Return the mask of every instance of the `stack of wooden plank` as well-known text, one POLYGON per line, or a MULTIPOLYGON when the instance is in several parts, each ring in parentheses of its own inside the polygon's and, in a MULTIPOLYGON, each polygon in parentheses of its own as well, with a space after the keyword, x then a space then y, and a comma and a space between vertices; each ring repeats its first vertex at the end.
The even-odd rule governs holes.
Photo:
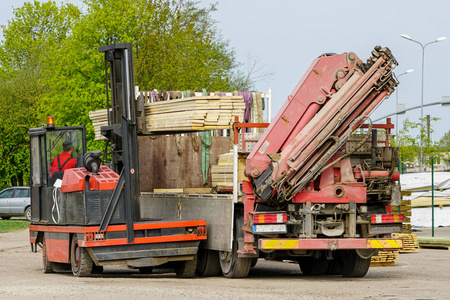
POLYGON ((450 250, 450 238, 444 237, 420 237, 418 238, 420 245, 420 247, 427 248, 443 248, 449 250, 450 250))
POLYGON ((412 232, 411 224, 411 200, 403 200, 403 196, 407 196, 411 195, 411 191, 403 191, 401 192, 402 198, 400 205, 401 206, 391 206, 391 212, 394 213, 400 213, 404 215, 402 233, 409 234, 412 232))
POLYGON ((189 97, 180 99, 150 103, 145 104, 145 116, 146 126, 148 131, 172 131, 195 130, 229 129, 234 121, 235 115, 242 121, 246 104, 241 96, 200 96, 198 97, 189 97))
POLYGON ((400 253, 415 252, 419 251, 419 242, 417 236, 418 235, 413 234, 395 233, 394 232, 393 237, 394 238, 401 238, 403 242, 403 247, 400 251, 400 253))
POLYGON ((95 140, 102 140, 106 139, 105 137, 101 135, 101 129, 100 131, 101 126, 108 126, 107 109, 103 109, 101 110, 91 111, 89 112, 89 116, 93 124, 95 132, 95 140))
MULTIPOLYGON (((218 165, 212 165, 211 168, 212 186, 214 187, 218 186, 231 187, 233 186, 233 152, 223 154, 219 155, 218 165)), ((242 180, 246 178, 244 174, 245 166, 245 157, 238 157, 238 181, 242 180)))
MULTIPOLYGON (((230 129, 236 115, 242 123, 243 120, 245 107, 243 96, 197 96, 172 100, 149 103, 145 103, 145 123, 146 129, 150 132, 177 132, 198 130, 230 129)), ((107 125, 107 111, 105 109, 90 112, 89 115, 93 123, 96 135, 96 140, 103 139, 100 133, 100 126, 107 125)))
POLYGON ((398 259, 400 254, 398 250, 393 250, 395 251, 379 251, 377 256, 372 256, 371 261, 371 266, 390 266, 395 265, 395 263, 398 259))

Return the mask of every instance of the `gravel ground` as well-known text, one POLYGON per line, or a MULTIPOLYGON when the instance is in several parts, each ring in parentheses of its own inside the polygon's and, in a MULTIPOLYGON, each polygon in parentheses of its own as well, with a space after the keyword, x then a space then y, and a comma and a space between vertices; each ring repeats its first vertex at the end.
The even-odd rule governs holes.
MULTIPOLYGON (((32 253, 28 241, 28 231, 0 234, 0 299, 7 299, 152 299, 297 299, 362 299, 366 300, 381 299, 449 299, 450 265, 450 251, 441 249, 423 249, 415 253, 402 254, 394 267, 372 267, 364 278, 349 279, 338 276, 308 277, 302 275, 297 264, 259 261, 247 279, 228 279, 221 277, 182 279, 176 278, 174 273, 162 273, 164 270, 156 270, 155 274, 143 275, 122 266, 114 267, 105 267, 104 273, 87 278, 75 278, 69 273, 43 274, 41 270, 41 258, 42 252, 32 253)), ((435 235, 450 237, 450 228, 437 228, 435 235)), ((428 235, 427 229, 422 229, 417 235, 428 235)))

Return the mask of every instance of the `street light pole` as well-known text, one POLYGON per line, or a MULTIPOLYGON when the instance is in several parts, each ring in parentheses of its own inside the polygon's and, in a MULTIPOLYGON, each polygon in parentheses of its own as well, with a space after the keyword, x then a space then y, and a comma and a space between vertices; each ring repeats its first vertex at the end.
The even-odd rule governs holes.
MULTIPOLYGON (((396 137, 398 138, 398 106, 398 90, 399 88, 397 86, 396 93, 396 109, 395 107, 396 115, 396 124, 395 122, 396 130, 396 137)), ((413 69, 408 69, 408 70, 398 75, 397 78, 399 78, 403 75, 410 73, 414 71, 413 69)))
MULTIPOLYGON (((425 50, 426 46, 435 43, 448 39, 445 37, 440 37, 433 41, 425 44, 423 44, 418 41, 413 39, 409 36, 405 34, 401 34, 401 37, 413 42, 414 42, 420 45, 422 49, 422 73, 421 94, 421 122, 423 122, 423 104, 424 84, 424 60, 425 50)), ((421 137, 420 144, 420 172, 422 172, 423 168, 422 166, 423 156, 422 146, 423 142, 421 137)))

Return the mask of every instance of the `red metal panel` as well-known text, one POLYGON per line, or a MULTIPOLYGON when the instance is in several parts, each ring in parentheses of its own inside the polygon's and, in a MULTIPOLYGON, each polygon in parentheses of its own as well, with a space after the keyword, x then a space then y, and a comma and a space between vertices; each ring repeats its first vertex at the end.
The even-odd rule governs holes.
MULTIPOLYGON (((122 239, 117 239, 107 240, 107 232, 126 232, 126 225, 114 225, 108 226, 107 230, 103 232, 98 232, 98 226, 81 227, 77 226, 72 226, 68 227, 64 226, 54 226, 30 225, 30 232, 34 231, 52 233, 83 233, 85 236, 85 241, 80 241, 80 246, 85 247, 90 247, 114 245, 124 245, 129 244, 126 238, 122 239), (97 236, 99 235, 103 235, 103 237, 97 236)), ((134 244, 150 243, 173 242, 183 241, 206 240, 207 238, 207 230, 206 221, 202 220, 197 221, 181 221, 167 222, 139 223, 134 225, 134 230, 156 229, 169 228, 190 227, 194 227, 198 230, 196 234, 179 235, 136 238, 134 244)), ((67 248, 69 242, 67 239, 67 248)), ((57 257, 61 257, 59 253, 57 257)))
POLYGON ((67 263, 69 263, 69 240, 67 239, 56 239, 46 238, 45 242, 46 244, 47 250, 48 260, 52 262, 67 263))
POLYGON ((90 190, 113 190, 117 184, 119 177, 119 175, 107 167, 102 165, 99 170, 98 175, 94 175, 90 172, 83 168, 76 168, 65 170, 62 184, 61 188, 61 192, 66 193, 66 192, 83 191, 85 190, 85 180, 86 176, 89 176, 89 182, 90 190))
POLYGON ((305 203, 310 200, 313 203, 348 203, 351 201, 355 201, 355 203, 366 203, 367 199, 367 194, 366 187, 364 183, 356 183, 346 184, 343 183, 339 184, 335 184, 327 187, 319 191, 307 191, 305 190, 297 194, 292 200, 293 203, 305 203))

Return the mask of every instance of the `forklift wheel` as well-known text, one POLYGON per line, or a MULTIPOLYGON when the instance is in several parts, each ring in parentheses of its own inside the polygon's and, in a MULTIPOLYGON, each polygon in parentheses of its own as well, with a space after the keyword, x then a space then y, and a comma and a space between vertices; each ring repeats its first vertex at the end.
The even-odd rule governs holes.
POLYGON ((74 235, 72 239, 70 256, 71 260, 71 267, 73 275, 77 277, 84 277, 88 276, 92 273, 93 263, 92 259, 84 248, 79 246, 77 235, 74 235))
POLYGON ((197 263, 197 255, 195 255, 193 260, 185 261, 180 262, 176 265, 175 270, 177 277, 184 278, 191 278, 195 276, 195 274, 197 263))
POLYGON ((47 246, 45 239, 44 237, 43 245, 42 250, 43 248, 43 272, 46 273, 53 273, 53 267, 52 262, 48 261, 47 246))

